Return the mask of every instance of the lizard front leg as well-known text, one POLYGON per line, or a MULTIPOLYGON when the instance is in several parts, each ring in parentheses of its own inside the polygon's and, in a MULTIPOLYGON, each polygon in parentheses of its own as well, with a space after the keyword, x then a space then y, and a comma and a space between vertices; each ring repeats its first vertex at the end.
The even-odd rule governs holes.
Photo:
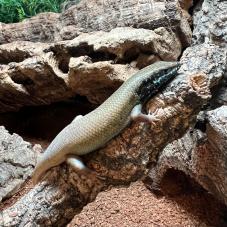
POLYGON ((79 115, 75 117, 72 121, 73 122, 74 122, 83 117, 83 115, 79 115))
POLYGON ((156 113, 155 111, 153 114, 143 114, 142 111, 142 104, 139 104, 135 106, 132 110, 130 116, 132 120, 140 121, 145 122, 151 123, 151 124, 155 125, 155 121, 159 121, 158 120, 156 116, 155 117, 156 113))

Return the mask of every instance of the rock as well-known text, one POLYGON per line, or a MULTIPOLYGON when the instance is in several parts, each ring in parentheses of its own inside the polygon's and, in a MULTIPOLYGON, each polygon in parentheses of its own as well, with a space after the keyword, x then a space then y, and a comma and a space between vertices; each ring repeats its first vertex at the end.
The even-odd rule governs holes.
MULTIPOLYGON (((108 32, 99 31, 88 34, 83 34, 72 40, 68 41, 63 41, 50 44, 18 41, 8 44, 4 44, 0 46, 0 62, 2 62, 0 74, 0 112, 15 111, 24 106, 46 105, 55 102, 64 100, 77 95, 86 96, 89 101, 93 103, 100 104, 108 97, 128 78, 133 74, 138 71, 137 65, 141 68, 141 56, 155 56, 152 61, 161 59, 171 61, 176 61, 181 52, 182 46, 175 33, 164 28, 159 28, 154 30, 127 28, 116 28, 108 32)), ((147 64, 143 61, 143 68, 147 64)), ((151 61, 147 60, 148 65, 151 61)))
POLYGON ((56 28, 55 27, 58 22, 59 16, 59 14, 55 13, 42 13, 29 19, 27 19, 22 22, 18 23, 8 24, 0 23, 0 44, 13 42, 14 41, 30 41, 37 42, 41 41, 43 42, 50 41, 48 42, 54 41, 55 37, 54 33, 55 33, 56 28))
POLYGON ((226 13, 227 9, 227 2, 222 0, 203 0, 205 1, 200 1, 197 7, 195 8, 193 18, 194 27, 193 36, 193 44, 196 44, 206 42, 214 43, 215 44, 222 47, 227 47, 227 30, 226 21, 227 17, 226 13))
POLYGON ((165 1, 153 1, 151 2, 147 1, 127 0, 129 1, 111 0, 106 1, 100 0, 93 0, 88 2, 85 0, 81 0, 79 3, 71 7, 61 14, 49 13, 43 13, 19 23, 13 24, 1 24, 0 44, 16 41, 19 41, 48 42, 73 39, 82 33, 86 33, 96 31, 109 31, 117 27, 129 27, 149 29, 153 30, 162 27, 169 30, 173 30, 181 41, 184 47, 190 44, 191 40, 191 31, 187 19, 184 15, 180 6, 177 0, 165 1))
MULTIPOLYGON (((157 161, 159 154, 165 147, 170 142, 183 136, 190 126, 193 126, 197 115, 204 104, 206 104, 210 97, 210 89, 213 85, 209 81, 215 81, 215 71, 219 71, 219 69, 223 63, 222 53, 216 48, 211 48, 211 51, 203 52, 204 62, 214 61, 216 67, 204 69, 204 72, 198 72, 195 74, 190 74, 190 67, 184 58, 180 71, 180 75, 174 80, 161 92, 150 100, 147 104, 146 109, 147 113, 154 112, 157 119, 153 124, 134 122, 130 125, 117 136, 106 144, 103 148, 82 157, 87 166, 95 172, 86 174, 75 171, 65 164, 51 169, 45 178, 11 207, 2 211, 2 223, 4 222, 6 227, 19 224, 24 225, 25 223, 46 226, 58 225, 63 226, 67 223, 89 202, 93 201, 99 192, 107 189, 112 186, 124 186, 128 185, 132 182, 144 178, 157 161), (219 58, 212 58, 212 50, 217 57, 219 58), (218 64, 213 60, 218 60, 218 64), (188 66, 188 72, 185 71, 188 66)), ((203 60, 195 52, 200 64, 203 64, 203 60)))
POLYGON ((227 106, 224 106, 208 112, 205 119, 207 121, 205 133, 198 129, 192 131, 188 131, 181 139, 175 141, 167 146, 160 155, 158 163, 155 168, 151 170, 150 175, 153 181, 151 187, 156 189, 160 184, 165 174, 171 169, 183 171, 186 175, 191 177, 194 179, 208 191, 212 193, 217 198, 226 204, 227 204, 227 177, 226 179, 227 171, 227 157, 226 153, 227 145, 227 106))
MULTIPOLYGON (((217 198, 227 204, 226 172, 227 170, 226 144, 227 132, 227 113, 226 102, 227 98, 226 87, 226 68, 227 64, 226 49, 226 29, 224 28, 225 20, 225 9, 227 5, 227 1, 216 0, 212 1, 208 0, 204 0, 199 2, 195 10, 194 19, 193 45, 184 51, 181 61, 186 63, 181 68, 181 73, 198 73, 199 71, 205 73, 209 79, 209 86, 212 87, 211 92, 212 97, 208 105, 204 106, 203 111, 200 111, 194 126, 181 138, 168 145, 161 153, 154 168, 150 170, 149 176, 151 184, 149 186, 155 190, 162 190, 161 183, 167 173, 173 169, 181 171, 187 176, 191 177, 217 198)), ((200 84, 200 88, 207 85, 199 83, 197 77, 196 81, 200 84)), ((189 100, 189 106, 192 100, 189 100)))
POLYGON ((190 47, 188 47, 184 52, 181 58, 181 62, 185 62, 184 67, 181 67, 181 72, 188 74, 189 73, 195 73, 202 72, 206 73, 210 80, 209 82, 211 85, 213 87, 219 84, 223 78, 224 76, 226 64, 226 54, 224 50, 223 52, 223 49, 216 45, 203 43, 204 44, 200 44, 190 47))
MULTIPOLYGON (((192 37, 193 44, 199 44, 204 42, 213 44, 217 45, 223 49, 223 53, 227 54, 227 28, 226 23, 227 15, 226 17, 227 6, 227 2, 220 0, 203 0, 205 1, 200 1, 194 11, 193 19, 195 28, 193 32, 193 39, 192 37)), ((226 105, 227 101, 227 72, 226 67, 227 69, 227 63, 222 67, 225 67, 225 73, 224 78, 220 82, 218 86, 214 91, 213 97, 210 102, 211 104, 211 108, 216 108, 222 105, 226 105)))
MULTIPOLYGON (((0 126, 0 202, 5 199, 13 195, 31 175, 36 162, 37 154, 33 149, 31 144, 27 142, 23 141, 23 140, 19 135, 15 134, 11 134, 2 126, 0 126)), ((36 148, 37 150, 37 145, 36 148)))

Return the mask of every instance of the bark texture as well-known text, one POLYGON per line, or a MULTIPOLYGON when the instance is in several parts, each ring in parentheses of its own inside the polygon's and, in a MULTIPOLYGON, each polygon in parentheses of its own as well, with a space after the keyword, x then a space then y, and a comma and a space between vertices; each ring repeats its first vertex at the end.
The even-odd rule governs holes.
MULTIPOLYGON (((10 135, 6 129, 2 126, 0 126, 0 202, 16 193, 17 191, 28 178, 32 173, 35 165, 38 152, 35 152, 35 150, 38 151, 39 147, 38 145, 34 147, 34 151, 31 144, 27 142, 23 141, 23 140, 19 135, 15 134, 10 135)), ((40 149, 41 151, 41 146, 40 149)))
MULTIPOLYGON (((33 224, 43 226, 62 226, 66 223, 87 203, 93 200, 99 191, 106 189, 110 186, 115 185, 126 185, 133 181, 144 178, 149 169, 155 163, 158 153, 170 142, 177 138, 180 138, 194 122, 201 106, 205 104, 210 97, 210 88, 214 85, 210 81, 217 81, 216 73, 210 73, 209 69, 205 68, 202 72, 190 73, 190 66, 184 59, 180 72, 182 72, 165 90, 150 101, 147 105, 146 111, 154 112, 156 110, 158 121, 155 126, 142 123, 133 123, 118 136, 112 140, 103 148, 84 157, 84 160, 89 168, 93 170, 97 173, 98 177, 93 174, 84 176, 71 170, 68 166, 64 165, 51 170, 45 181, 37 185, 14 205, 2 212, 2 222, 4 226, 21 226, 33 224)), ((224 59, 221 53, 217 53, 215 68, 212 68, 212 72, 219 71, 223 63, 224 59)), ((206 52, 203 58, 198 55, 198 62, 201 57, 200 63, 213 61, 212 55, 206 52)), ((217 48, 212 49, 217 50, 217 48)))
POLYGON ((37 42, 49 42, 63 40, 69 40, 75 38, 80 34, 95 31, 109 31, 117 27, 129 27, 150 29, 152 30, 161 27, 167 28, 175 31, 178 36, 181 40, 184 46, 188 45, 191 40, 191 33, 188 21, 181 8, 177 0, 165 1, 145 1, 129 0, 125 1, 117 0, 109 0, 105 1, 101 0, 90 0, 92 1, 81 0, 79 3, 71 7, 61 14, 49 13, 42 14, 17 24, 1 24, 0 44, 21 40, 37 42))
POLYGON ((227 157, 226 158, 227 140, 227 106, 223 106, 207 112, 205 119, 207 123, 205 133, 198 129, 190 130, 181 138, 166 146, 166 147, 162 152, 159 157, 158 163, 155 168, 152 169, 149 174, 153 181, 151 185, 151 188, 158 190, 162 180, 166 173, 167 174, 170 169, 180 170, 189 176, 194 179, 208 191, 212 193, 217 198, 227 204, 227 167, 226 163, 227 157))
POLYGON ((195 7, 193 18, 194 27, 193 34, 193 43, 195 44, 199 44, 205 42, 210 42, 223 47, 227 47, 227 29, 226 22, 227 18, 226 13, 227 9, 227 5, 226 1, 220 0, 205 0, 203 1, 199 1, 196 8, 195 7))
POLYGON ((196 124, 181 138, 168 145, 160 154, 155 168, 151 169, 149 176, 152 181, 151 188, 157 190, 164 190, 161 186, 162 181, 169 170, 181 170, 185 175, 190 176, 194 179, 208 191, 227 205, 226 176, 227 163, 226 150, 226 142, 227 132, 226 128, 227 114, 226 104, 227 99, 226 86, 226 68, 227 64, 226 55, 226 17, 225 13, 227 5, 227 1, 216 0, 212 1, 208 0, 200 1, 195 9, 194 19, 193 46, 186 49, 182 57, 182 60, 186 59, 192 70, 200 68, 203 71, 206 67, 210 83, 215 86, 212 90, 212 97, 208 105, 204 106, 203 110, 198 114, 196 124), (209 56, 210 62, 204 61, 204 53, 209 56), (215 70, 217 62, 221 64, 219 70, 215 70), (220 57, 224 60, 219 62, 220 57), (199 57, 202 61, 198 62, 199 57), (211 79, 210 75, 213 75, 211 79))
POLYGON ((108 32, 101 31, 88 34, 83 34, 72 40, 59 42, 51 44, 29 42, 19 41, 8 44, 4 44, 0 46, 0 81, 0 112, 15 111, 24 106, 31 106, 48 104, 66 99, 77 95, 86 96, 90 102, 100 104, 108 97, 127 79, 139 69, 158 60, 176 61, 181 53, 182 45, 175 33, 164 28, 158 28, 154 30, 130 28, 126 27, 124 28, 116 28, 108 32))
MULTIPOLYGON (((95 199, 99 192, 113 186, 126 186, 139 179, 143 179, 148 175, 152 180, 151 187, 157 188, 168 169, 175 168, 183 171, 193 177, 205 188, 226 203, 226 178, 226 156, 223 152, 226 148, 226 108, 200 112, 212 97, 212 92, 223 81, 226 65, 226 53, 224 47, 212 39, 205 39, 201 42, 196 42, 196 32, 193 46, 186 49, 181 58, 182 65, 179 71, 179 75, 161 92, 149 101, 143 111, 148 112, 155 112, 158 121, 151 125, 144 123, 134 122, 105 146, 101 149, 83 157, 84 163, 96 173, 85 174, 73 171, 70 167, 65 164, 50 170, 44 181, 38 184, 14 205, 0 213, 0 226, 64 226, 89 202, 95 199), (193 128, 199 119, 208 121, 207 129, 203 132, 197 129, 189 133, 189 128, 193 128)), ((85 95, 91 102, 99 103, 135 71, 143 67, 144 62, 150 63, 159 59, 174 60, 178 58, 182 48, 189 43, 190 34, 187 20, 176 1, 147 3, 142 1, 135 5, 135 1, 107 1, 104 5, 97 1, 91 1, 92 8, 86 2, 82 1, 59 16, 58 20, 67 27, 72 29, 72 33, 57 32, 57 39, 61 40, 63 36, 67 39, 80 35, 73 40, 47 44, 40 44, 41 49, 37 49, 34 43, 23 43, 5 44, 1 47, 5 57, 3 61, 1 79, 1 90, 2 94, 0 104, 5 111, 17 109, 25 105, 40 105, 66 98, 76 94, 85 95), (80 32, 90 32, 94 29, 107 31, 79 35, 80 32), (147 6, 155 6, 153 13, 147 13, 147 6), (48 83, 55 95, 44 89, 48 83), (90 85, 95 81, 97 90, 93 92, 90 85), (137 28, 114 28, 118 26, 131 26, 137 28), (16 63, 10 63, 12 56, 16 58, 16 63), (18 98, 14 104, 11 97, 18 98), (112 91, 108 91, 110 82, 112 91), (108 10, 103 12, 103 5, 108 10), (20 54, 16 54, 19 49, 20 54)), ((209 1, 205 0, 198 7, 208 3, 215 7, 224 2, 220 0, 209 1)), ((201 19, 201 23, 195 24, 195 31, 205 23, 201 19)), ((209 9, 205 16, 214 15, 209 9)), ((185 10, 189 7, 186 3, 185 10)), ((213 29, 208 26, 206 29, 213 29)))

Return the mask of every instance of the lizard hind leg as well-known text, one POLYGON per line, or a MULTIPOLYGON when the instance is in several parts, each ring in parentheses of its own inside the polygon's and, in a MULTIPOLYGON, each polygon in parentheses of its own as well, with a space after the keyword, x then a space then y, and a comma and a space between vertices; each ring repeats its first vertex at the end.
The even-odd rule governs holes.
POLYGON ((88 169, 84 164, 80 158, 78 156, 74 155, 68 155, 66 160, 67 164, 68 164, 74 168, 72 169, 78 170, 76 171, 80 170, 78 171, 83 171, 87 169, 88 169))
POLYGON ((67 155, 66 159, 66 163, 70 165, 74 170, 80 174, 84 174, 87 175, 91 174, 93 175, 96 173, 94 172, 87 167, 78 156, 70 154, 71 155, 67 155))
POLYGON ((87 167, 86 166, 78 156, 70 154, 71 155, 67 155, 66 162, 68 164, 76 171, 80 174, 80 173, 91 176, 92 178, 94 178, 92 177, 97 178, 102 180, 105 179, 105 178, 98 175, 98 174, 87 167))

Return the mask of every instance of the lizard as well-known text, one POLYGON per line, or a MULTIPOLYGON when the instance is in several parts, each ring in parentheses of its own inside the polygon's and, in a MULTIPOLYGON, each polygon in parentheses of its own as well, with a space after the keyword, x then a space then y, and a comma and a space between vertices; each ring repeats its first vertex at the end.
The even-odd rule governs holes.
POLYGON ((154 123, 155 118, 154 114, 146 114, 142 113, 142 106, 153 96, 159 92, 161 88, 177 75, 177 72, 180 66, 180 62, 173 62, 159 61, 140 70, 123 83, 111 96, 98 107, 84 116, 80 115, 74 118, 72 122, 68 125, 55 137, 46 150, 40 157, 34 170, 32 178, 34 183, 37 183, 47 171, 51 168, 66 162, 71 165, 74 169, 81 170, 85 170, 86 167, 78 156, 84 155, 104 146, 107 142, 117 135, 133 120, 139 120, 154 123))

